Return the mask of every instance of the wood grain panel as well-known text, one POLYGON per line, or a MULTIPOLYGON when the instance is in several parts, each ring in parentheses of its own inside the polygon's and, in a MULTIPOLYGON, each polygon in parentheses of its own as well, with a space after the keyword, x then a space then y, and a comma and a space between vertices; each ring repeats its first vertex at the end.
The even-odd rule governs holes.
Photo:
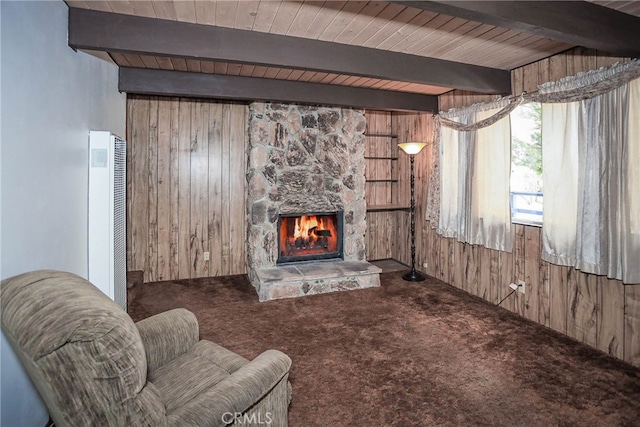
POLYGON ((236 19, 236 12, 238 8, 238 2, 234 1, 220 1, 215 3, 215 23, 217 26, 228 27, 234 27, 236 19))
POLYGON ((488 299, 489 303, 498 304, 502 298, 503 294, 508 289, 502 277, 501 262, 500 251, 494 250, 489 250, 490 253, 489 260, 490 265, 489 270, 489 289, 490 293, 488 299))
POLYGON ((223 119, 223 108, 222 104, 216 103, 210 104, 209 115, 209 129, 208 142, 209 146, 208 155, 208 170, 209 190, 208 213, 208 233, 210 254, 209 271, 210 276, 216 276, 223 275, 222 270, 223 263, 222 248, 222 237, 223 205, 225 205, 222 199, 223 173, 222 165, 224 161, 222 149, 223 143, 222 137, 223 119))
POLYGON ((317 14, 309 27, 305 28, 301 28, 297 30, 299 32, 293 32, 294 28, 292 27, 288 35, 295 36, 302 36, 302 37, 318 39, 320 35, 324 30, 334 19, 347 2, 348 1, 335 1, 331 3, 331 7, 323 7, 318 10, 317 14))
POLYGON ((431 56, 433 51, 441 47, 451 41, 452 34, 448 33, 453 32, 453 39, 457 39, 459 35, 466 33, 465 29, 459 29, 466 23, 470 22, 462 18, 452 17, 445 15, 438 15, 426 25, 435 31, 430 32, 427 43, 422 43, 418 43, 408 47, 406 51, 420 55, 431 56), (432 24, 438 21, 440 18, 439 26, 433 25, 432 24))
POLYGON ((539 83, 543 83, 547 82, 551 80, 549 77, 550 71, 550 64, 549 66, 550 58, 546 58, 536 63, 538 67, 538 72, 537 79, 539 83))
MULTIPOLYGON (((221 198, 223 202, 222 206, 221 245, 222 261, 222 275, 229 274, 231 259, 231 224, 232 207, 230 202, 231 194, 231 183, 227 180, 223 180, 221 198)), ((222 155, 223 159, 230 159, 231 118, 231 110, 230 105, 223 105, 222 112, 222 155)), ((222 166, 222 177, 230 176, 230 163, 223 161, 222 166)))
POLYGON ((171 98, 170 105, 171 122, 170 139, 170 201, 170 249, 169 270, 170 274, 169 278, 180 278, 179 267, 179 216, 180 211, 179 198, 179 146, 180 134, 179 111, 179 100, 176 98, 171 98))
POLYGON ((526 292, 524 296, 525 301, 524 316, 536 322, 540 322, 539 315, 540 298, 548 298, 547 293, 543 282, 540 278, 540 229, 533 227, 524 227, 524 237, 525 241, 524 248, 524 252, 525 261, 524 272, 525 288, 526 292))
POLYGON ((640 366, 640 285, 624 286, 624 294, 625 298, 624 309, 624 360, 637 366, 640 366))
POLYGON ((191 111, 191 145, 190 168, 191 203, 190 210, 190 251, 191 277, 205 277, 209 275, 208 264, 204 258, 204 253, 209 252, 208 241, 208 136, 209 102, 196 102, 191 111))
POLYGON ((298 12, 294 20, 288 28, 287 34, 303 34, 313 23, 317 16, 320 9, 318 8, 302 7, 298 12))
MULTIPOLYGON (((454 280, 454 275, 453 273, 455 269, 456 257, 457 241, 454 239, 449 239, 448 250, 446 257, 448 265, 448 270, 444 276, 442 280, 448 283, 452 283, 454 280)), ((429 224, 425 220, 425 224, 423 236, 426 236, 427 239, 431 239, 436 238, 429 235, 437 235, 436 230, 432 229, 429 224)))
POLYGON ((144 68, 145 64, 140 56, 141 55, 134 54, 130 54, 126 53, 128 54, 123 54, 124 57, 129 64, 133 67, 139 67, 144 68))
POLYGON ((149 278, 150 281, 157 281, 158 276, 157 272, 158 266, 158 145, 156 141, 158 141, 158 98, 150 99, 149 106, 149 122, 148 145, 148 203, 147 240, 148 250, 147 254, 149 278))
MULTIPOLYGON (((365 111, 366 125, 365 150, 365 157, 373 157, 365 160, 365 176, 367 180, 388 180, 397 179, 397 160, 389 159, 396 150, 397 139, 391 137, 392 131, 392 116, 390 112, 369 110, 365 111)), ((365 245, 367 259, 374 260, 392 258, 397 258, 394 254, 395 249, 398 245, 395 235, 398 225, 398 212, 389 211, 367 212, 367 230, 365 234, 365 245)), ((365 186, 365 199, 368 206, 387 206, 397 199, 397 184, 389 181, 367 182, 365 186)))
POLYGON ((568 284, 570 268, 556 265, 550 265, 549 270, 549 326, 554 329, 566 335, 567 329, 568 301, 568 284))
POLYGON ((259 5, 254 23, 252 29, 255 31, 269 32, 279 8, 282 2, 275 0, 271 2, 263 2, 259 5))
MULTIPOLYGON (((455 46, 460 42, 464 43, 465 40, 468 40, 468 34, 477 34, 475 31, 483 25, 478 22, 463 20, 465 19, 456 18, 449 22, 448 25, 447 31, 451 31, 443 34, 437 39, 426 45, 419 51, 419 54, 429 56, 436 56, 445 52, 455 46), (455 20, 457 23, 453 24, 455 20)), ((445 30, 444 26, 441 30, 445 30)))
POLYGON ((439 247, 439 251, 433 255, 437 256, 436 265, 438 270, 436 275, 440 280, 447 281, 448 279, 448 273, 450 269, 449 254, 449 249, 454 243, 453 239, 441 239, 439 247))
POLYGON ((144 270, 146 281, 184 279, 229 274, 240 274, 246 271, 245 225, 244 202, 246 128, 247 106, 236 104, 221 104, 207 100, 130 96, 128 100, 127 138, 131 148, 128 153, 128 270, 144 270), (210 252, 210 261, 204 259, 204 252, 210 252))
MULTIPOLYGON (((526 273, 525 272, 526 259, 525 246, 525 226, 520 224, 514 224, 515 235, 514 233, 513 258, 514 262, 513 265, 515 282, 516 284, 520 281, 524 281, 526 273)), ((525 304, 527 295, 519 292, 514 293, 515 299, 515 312, 523 316, 525 315, 525 304)))
POLYGON ((171 239, 170 235, 171 225, 171 205, 170 201, 171 193, 170 181, 171 153, 171 101, 167 98, 160 98, 158 101, 158 127, 157 160, 157 199, 164 202, 157 202, 157 280, 168 280, 170 277, 170 264, 171 254, 170 245, 171 239))
POLYGON ((515 278, 514 259, 514 254, 509 252, 504 252, 500 251, 500 266, 501 288, 502 295, 500 300, 504 300, 501 304, 502 307, 514 312, 516 311, 517 296, 517 292, 513 293, 512 295, 508 296, 511 291, 509 284, 517 282, 515 278))
MULTIPOLYGON (((454 253, 455 265, 451 265, 454 269, 453 276, 453 282, 454 286, 462 290, 466 279, 464 275, 464 270, 460 266, 462 265, 464 244, 454 239, 454 253)), ((437 234, 435 230, 432 231, 433 240, 440 241, 442 240, 437 234)))
MULTIPOLYGON (((378 31, 365 42, 365 46, 380 48, 393 48, 402 44, 406 47, 414 46, 417 41, 422 41, 426 36, 425 32, 421 31, 421 27, 434 19, 438 14, 427 11, 418 12, 407 8, 398 14, 399 9, 390 7, 396 5, 390 5, 387 9, 398 15, 389 22, 380 25, 378 31)), ((428 32, 430 35, 433 31, 428 32)), ((399 8, 402 6, 395 6, 399 8)))
POLYGON ((171 58, 171 64, 174 70, 179 71, 187 71, 188 69, 187 67, 186 60, 181 58, 171 58))
MULTIPOLYGON (((439 255, 441 246, 446 239, 443 239, 431 230, 427 232, 427 238, 422 237, 422 238, 416 242, 427 242, 427 246, 423 251, 423 258, 417 258, 420 259, 426 259, 431 271, 430 271, 433 277, 438 277, 441 273, 440 259, 439 255)), ((465 282, 464 277, 464 269, 460 269, 461 273, 460 274, 461 279, 457 282, 460 286, 461 289, 465 282)), ((411 256, 408 248, 405 256, 409 263, 411 262, 411 256)), ((465 246, 460 246, 461 251, 465 246)), ((409 224, 409 218, 406 223, 409 224)), ((462 257, 459 258, 461 261, 462 257)))
POLYGON ((376 43, 372 39, 380 32, 387 32, 384 28, 391 20, 396 21, 400 18, 398 14, 404 9, 404 6, 398 4, 390 3, 375 17, 360 30, 350 42, 356 45, 370 46, 376 43))
POLYGON ((537 296, 538 300, 538 322, 548 327, 550 326, 550 308, 549 304, 550 296, 550 264, 540 259, 539 262, 540 267, 539 278, 539 284, 537 296))
POLYGON ((597 277, 598 306, 597 319, 597 348, 615 357, 622 359, 624 355, 623 351, 624 347, 624 286, 619 281, 607 279, 606 277, 597 277))
POLYGON ((476 25, 471 30, 450 42, 433 51, 431 55, 438 56, 446 54, 454 55, 458 52, 470 51, 475 44, 479 43, 482 39, 481 37, 486 36, 490 30, 495 29, 492 25, 473 23, 470 21, 468 24, 476 25))
POLYGON ((362 30, 367 24, 371 22, 371 18, 379 16, 388 5, 384 2, 366 2, 358 15, 357 15, 349 22, 340 29, 340 23, 338 23, 337 28, 340 32, 332 40, 339 43, 349 44, 362 30))
POLYGON ((369 212, 366 214, 367 228, 365 234, 365 242, 366 258, 369 260, 374 260, 379 259, 377 254, 374 248, 375 246, 375 241, 377 233, 377 216, 378 212, 369 212))
POLYGON ((131 149, 127 152, 132 154, 132 158, 135 163, 133 168, 132 187, 130 196, 131 214, 131 221, 127 227, 127 232, 131 234, 131 259, 129 265, 137 266, 131 270, 149 271, 149 262, 147 254, 148 246, 147 240, 148 236, 147 230, 148 212, 148 167, 149 163, 148 154, 149 108, 149 102, 141 101, 132 105, 131 137, 128 137, 131 149))
POLYGON ((567 335, 568 335, 586 344, 596 347, 597 343, 597 291, 596 286, 597 276, 580 273, 573 276, 574 280, 569 281, 568 297, 569 313, 567 317, 567 335))
POLYGON ((178 203, 180 208, 178 220, 178 272, 180 278, 191 278, 190 233, 190 212, 191 176, 191 111, 195 106, 187 99, 181 99, 179 107, 179 128, 178 153, 178 180, 179 186, 178 203))
POLYGON ((396 221, 395 218, 395 212, 382 211, 380 212, 371 212, 367 213, 367 232, 365 235, 365 241, 368 259, 375 260, 391 258, 395 258, 392 249, 392 243, 395 239, 394 233, 396 221))
POLYGON ((176 12, 173 6, 173 2, 169 0, 153 0, 152 5, 154 10, 157 18, 164 19, 172 20, 176 20, 177 18, 176 12))
POLYGON ((465 244, 463 253, 465 270, 465 285, 463 289, 471 294, 481 296, 479 283, 480 283, 479 253, 481 248, 477 245, 465 244))
POLYGON ((126 235, 126 251, 127 263, 134 259, 133 252, 133 243, 132 234, 130 228, 132 224, 133 211, 131 202, 129 203, 130 199, 133 195, 133 178, 135 170, 135 165, 133 162, 133 158, 130 154, 133 148, 132 145, 131 137, 133 126, 133 106, 136 101, 132 100, 126 104, 126 128, 128 144, 127 153, 126 166, 127 170, 126 175, 126 192, 127 196, 126 211, 127 234, 126 235))
MULTIPOLYGON (((134 12, 133 8, 129 2, 127 1, 122 1, 112 0, 108 2, 113 12, 123 14, 134 14, 134 12)), ((92 2, 88 2, 88 4, 90 7, 92 2)))
POLYGON ((491 274, 490 270, 491 266, 491 251, 484 248, 479 248, 478 254, 479 260, 478 270, 479 274, 478 286, 477 295, 486 300, 489 301, 491 300, 491 288, 490 290, 491 282, 491 274))
POLYGON ((175 9, 176 15, 177 20, 181 21, 192 22, 197 22, 196 13, 195 0, 191 0, 177 1, 174 0, 173 3, 175 9))
POLYGON ((249 112, 247 105, 234 104, 230 106, 230 142, 229 169, 230 197, 229 202, 232 214, 230 220, 230 260, 228 274, 246 273, 246 254, 245 183, 247 132, 247 119, 249 112))
POLYGON ((280 5, 274 20, 271 25, 270 33, 279 34, 286 34, 297 13, 301 6, 301 3, 297 2, 291 2, 283 1, 280 5))
POLYGON ((352 0, 346 2, 346 3, 337 16, 332 20, 330 24, 326 26, 321 34, 320 33, 319 39, 329 41, 335 41, 339 34, 341 34, 348 26, 352 32, 359 31, 361 27, 356 27, 353 22, 354 18, 365 6, 367 2, 359 0, 352 0))
MULTIPOLYGON (((367 157, 376 157, 376 159, 367 159, 366 164, 365 176, 369 180, 390 180, 396 178, 391 173, 392 169, 391 166, 392 160, 384 159, 382 157, 390 157, 392 152, 392 146, 396 144, 397 140, 389 136, 370 136, 365 139, 366 146, 365 151, 367 157)), ((373 111, 367 111, 366 117, 367 121, 367 134, 376 135, 391 135, 391 113, 387 112, 373 111)), ((386 205, 391 204, 392 198, 392 190, 394 186, 392 182, 375 182, 366 184, 369 191, 367 202, 370 205, 386 205)))

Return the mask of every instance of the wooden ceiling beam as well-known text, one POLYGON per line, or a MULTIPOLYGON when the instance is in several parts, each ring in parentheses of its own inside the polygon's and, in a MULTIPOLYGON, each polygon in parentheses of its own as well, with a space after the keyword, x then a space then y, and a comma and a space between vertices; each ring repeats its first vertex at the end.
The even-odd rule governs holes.
POLYGON ((414 8, 443 14, 532 34, 574 45, 586 47, 621 56, 640 57, 640 17, 638 17, 596 4, 585 1, 395 1, 391 1, 414 8))
POLYGON ((381 110, 438 112, 438 96, 412 93, 303 82, 261 78, 151 69, 124 67, 119 68, 119 90, 123 92, 149 95, 178 96, 249 101, 272 101, 319 105, 328 105, 381 110))
POLYGON ((299 69, 415 83, 493 94, 510 94, 510 71, 381 50, 295 37, 189 23, 157 19, 74 8, 69 8, 69 44, 72 48, 112 52, 118 52, 186 58, 299 69))

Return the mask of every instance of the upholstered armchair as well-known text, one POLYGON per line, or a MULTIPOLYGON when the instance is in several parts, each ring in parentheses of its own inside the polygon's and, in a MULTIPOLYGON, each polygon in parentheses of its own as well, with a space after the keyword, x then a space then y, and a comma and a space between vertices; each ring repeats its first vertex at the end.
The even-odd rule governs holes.
POLYGON ((54 271, 36 271, 5 279, 0 286, 2 329, 45 403, 56 426, 182 426, 259 425, 286 426, 290 394, 288 377, 291 361, 286 355, 276 350, 268 350, 250 361, 210 341, 200 340, 197 319, 186 309, 171 310, 134 323, 127 313, 89 282, 73 274, 54 271))

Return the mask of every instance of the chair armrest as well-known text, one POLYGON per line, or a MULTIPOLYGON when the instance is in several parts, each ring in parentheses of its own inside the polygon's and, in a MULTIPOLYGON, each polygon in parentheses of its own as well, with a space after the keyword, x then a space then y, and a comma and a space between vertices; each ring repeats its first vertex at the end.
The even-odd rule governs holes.
POLYGON ((199 341, 199 327, 197 319, 194 314, 184 308, 180 308, 167 311, 144 319, 136 323, 146 352, 148 371, 152 372, 168 362, 185 353, 199 341))
MULTIPOLYGON (((267 350, 210 389, 204 392, 173 412, 168 415, 170 425, 207 425, 212 426, 225 425, 234 414, 243 413, 258 402, 269 393, 287 376, 291 365, 291 359, 283 353, 277 350, 267 350)), ((288 397, 287 388, 283 387, 282 405, 288 406, 288 397)))

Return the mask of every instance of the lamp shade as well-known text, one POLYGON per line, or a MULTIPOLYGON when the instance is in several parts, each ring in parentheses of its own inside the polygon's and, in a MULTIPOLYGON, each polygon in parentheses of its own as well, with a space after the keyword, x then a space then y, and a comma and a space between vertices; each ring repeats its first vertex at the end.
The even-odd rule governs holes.
POLYGON ((399 147, 408 154, 410 155, 414 155, 419 153, 427 144, 426 143, 416 142, 406 142, 408 143, 404 143, 398 144, 399 147))

